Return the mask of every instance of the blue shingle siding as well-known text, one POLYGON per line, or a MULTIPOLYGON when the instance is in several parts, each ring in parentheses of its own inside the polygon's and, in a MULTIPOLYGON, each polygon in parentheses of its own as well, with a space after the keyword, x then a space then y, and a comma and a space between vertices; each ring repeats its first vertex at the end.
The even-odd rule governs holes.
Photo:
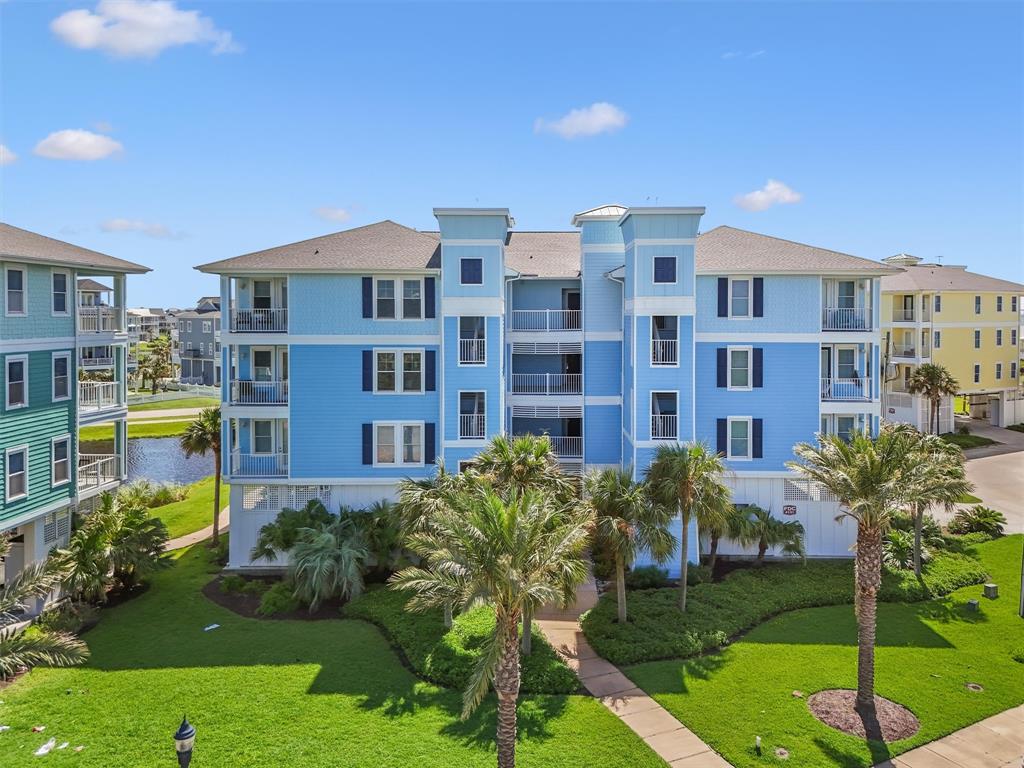
MULTIPOLYGON (((762 300, 763 316, 742 319, 727 317, 728 278, 702 275, 697 276, 696 312, 698 332, 820 333, 821 327, 820 277, 815 275, 802 275, 784 276, 770 275, 763 277, 762 300)), ((755 300, 758 289, 755 283, 753 292, 755 300)), ((756 301, 751 301, 752 309, 757 310, 756 301)))

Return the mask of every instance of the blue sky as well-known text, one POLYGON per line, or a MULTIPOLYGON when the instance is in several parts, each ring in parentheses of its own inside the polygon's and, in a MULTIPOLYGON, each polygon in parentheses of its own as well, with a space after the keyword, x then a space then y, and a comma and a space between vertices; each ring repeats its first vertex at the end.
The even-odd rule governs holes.
POLYGON ((130 281, 130 304, 182 306, 218 289, 214 279, 191 270, 197 264, 388 218, 419 228, 435 228, 432 206, 508 206, 522 229, 567 229, 572 213, 601 203, 706 205, 703 230, 724 223, 877 259, 902 251, 1010 279, 1024 280, 1024 99, 1021 4, 494 4, 176 3, 13 2, 0 3, 2 191, 0 216, 13 224, 149 265, 155 272, 130 281))

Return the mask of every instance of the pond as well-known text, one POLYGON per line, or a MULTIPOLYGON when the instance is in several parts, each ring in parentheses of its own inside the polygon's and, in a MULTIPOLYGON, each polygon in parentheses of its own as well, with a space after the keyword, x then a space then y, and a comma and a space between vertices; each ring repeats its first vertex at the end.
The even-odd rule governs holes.
MULTIPOLYGON (((127 442, 127 477, 128 481, 144 478, 154 482, 171 482, 181 484, 191 484, 213 474, 213 459, 212 455, 186 457, 177 438, 130 438, 127 442)), ((80 452, 85 454, 90 453, 105 454, 114 452, 113 441, 86 441, 81 444, 80 452)))

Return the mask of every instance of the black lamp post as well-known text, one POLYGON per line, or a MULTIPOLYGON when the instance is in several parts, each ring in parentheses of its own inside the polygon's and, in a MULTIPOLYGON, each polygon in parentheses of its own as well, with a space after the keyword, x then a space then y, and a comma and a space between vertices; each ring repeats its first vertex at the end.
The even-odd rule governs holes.
POLYGON ((196 732, 194 727, 188 722, 187 717, 183 716, 182 722, 174 736, 175 748, 177 755, 180 768, 186 768, 190 765, 195 737, 196 732))

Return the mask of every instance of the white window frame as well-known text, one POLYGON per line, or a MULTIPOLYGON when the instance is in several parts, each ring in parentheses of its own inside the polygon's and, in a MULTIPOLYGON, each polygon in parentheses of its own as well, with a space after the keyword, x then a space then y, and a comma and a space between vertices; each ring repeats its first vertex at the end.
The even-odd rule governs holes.
POLYGON ((486 280, 484 259, 482 257, 464 256, 459 258, 459 286, 481 286, 485 285, 486 280), (481 279, 479 283, 467 283, 463 282, 463 276, 462 263, 467 260, 471 260, 480 261, 481 265, 481 279))
POLYGON ((381 321, 399 321, 403 320, 416 321, 425 319, 426 306, 424 276, 410 275, 382 275, 373 277, 373 294, 372 298, 373 312, 373 319, 381 321), (420 313, 419 317, 406 318, 404 314, 404 285, 406 281, 418 281, 420 290, 420 313), (394 304, 395 308, 394 317, 382 317, 378 315, 378 284, 381 281, 394 283, 394 304))
POLYGON ((1004 303, 1002 295, 996 295, 996 312, 1002 312, 1004 303))
POLYGON ((1010 379, 1016 382, 1017 378, 1017 364, 1015 361, 1010 363, 1010 379))
POLYGON ((28 313, 28 270, 26 266, 9 264, 11 265, 5 265, 3 278, 3 286, 4 306, 5 316, 12 317, 25 317, 28 313), (8 274, 11 272, 20 272, 22 276, 22 286, 21 290, 23 311, 19 312, 11 312, 10 307, 8 281, 8 274))
POLYGON ((973 349, 981 349, 983 340, 982 337, 982 333, 981 329, 973 329, 973 349))
POLYGON ((729 277, 728 279, 728 317, 731 319, 748 319, 752 318, 753 300, 753 277, 729 277), (734 314, 733 309, 733 285, 737 282, 746 282, 748 286, 747 303, 747 314, 744 315, 734 314))
POLYGON ((934 294, 934 302, 933 309, 934 313, 940 313, 942 310, 942 303, 940 294, 934 294))
POLYGON ((933 349, 941 349, 941 330, 934 330, 933 335, 933 349))
POLYGON ((61 402, 71 399, 72 393, 72 383, 74 380, 71 358, 71 352, 65 351, 51 353, 51 402, 61 402), (57 377, 55 371, 55 366, 56 360, 62 358, 67 359, 67 395, 58 398, 56 391, 56 385, 57 377))
POLYGON ((29 482, 30 478, 29 471, 29 464, 30 456, 28 443, 7 448, 5 452, 4 474, 5 478, 5 499, 8 503, 20 500, 28 497, 30 493, 29 482), (24 462, 25 488, 25 492, 14 496, 10 495, 11 486, 10 459, 11 455, 24 452, 25 458, 24 462))
POLYGON ((727 346, 727 389, 730 391, 748 391, 753 389, 753 346, 737 345, 739 346, 727 346), (732 356, 733 352, 743 352, 744 350, 747 354, 747 378, 748 384, 745 386, 733 385, 732 380, 732 356))
POLYGON ((5 358, 4 365, 4 393, 5 409, 9 411, 28 407, 29 403, 29 359, 27 354, 20 354, 18 355, 9 355, 5 358), (11 362, 23 362, 23 370, 24 402, 12 405, 10 399, 10 381, 9 374, 11 362))
POLYGON ((973 384, 979 384, 981 379, 981 363, 975 361, 973 369, 973 384))
POLYGON ((255 456, 262 456, 275 455, 279 452, 277 449, 277 439, 278 435, 274 419, 252 419, 251 428, 251 454, 255 456), (256 428, 257 423, 270 423, 270 440, 271 442, 270 451, 266 452, 257 451, 256 447, 257 443, 256 428))
POLYGON ((680 364, 680 333, 681 329, 680 316, 676 315, 650 315, 650 348, 649 353, 650 367, 659 369, 664 368, 678 368, 680 364), (676 359, 674 363, 655 363, 654 346, 656 340, 654 335, 655 329, 654 317, 675 317, 676 321, 676 359))
POLYGON ((70 271, 63 269, 55 268, 51 270, 50 283, 51 305, 51 316, 56 317, 68 317, 71 313, 71 290, 72 280, 70 271), (64 312, 58 311, 54 308, 54 299, 57 293, 54 289, 54 276, 61 273, 65 278, 65 288, 64 292, 65 302, 65 308, 64 312))
POLYGON ((422 395, 426 393, 426 386, 425 348, 374 348, 372 352, 373 362, 373 394, 390 395, 422 395), (395 355, 395 390, 378 390, 378 356, 382 353, 395 355), (418 354, 420 359, 420 390, 406 390, 404 386, 404 354, 418 354))
POLYGON ((753 448, 753 431, 752 429, 753 417, 747 416, 729 416, 727 419, 727 436, 726 445, 727 451, 726 458, 731 461, 749 461, 753 460, 752 456, 753 448), (732 451, 732 424, 744 421, 747 425, 747 456, 742 456, 734 455, 732 451))
POLYGON ((487 365, 487 315, 466 315, 466 317, 482 318, 483 324, 484 335, 482 339, 475 339, 484 341, 483 347, 484 351, 483 360, 479 362, 463 362, 461 356, 461 343, 463 340, 461 336, 461 322, 463 315, 456 318, 457 325, 456 327, 458 344, 457 359, 457 367, 479 368, 487 365))
POLYGON ((457 393, 456 405, 457 415, 459 419, 458 426, 458 440, 482 440, 486 439, 488 418, 487 414, 488 400, 488 394, 487 390, 474 389, 472 390, 463 390, 459 389, 457 393), (484 395, 484 409, 482 413, 484 417, 484 423, 483 436, 462 436, 461 429, 462 423, 460 418, 464 415, 473 415, 471 414, 462 414, 461 409, 461 401, 463 394, 484 395))
POLYGON ((51 440, 51 451, 50 455, 51 469, 51 488, 59 487, 67 484, 71 482, 71 461, 72 455, 70 434, 66 434, 61 436, 55 437, 51 440), (67 464, 67 479, 59 481, 56 480, 56 462, 55 449, 57 444, 63 442, 67 442, 67 456, 65 460, 67 464))
POLYGON ((995 331, 995 343, 997 347, 1002 346, 1003 340, 1003 333, 1002 329, 997 328, 995 331))
POLYGON ((982 314, 983 305, 982 304, 982 297, 979 295, 975 295, 974 299, 974 314, 978 315, 982 314))
POLYGON ((1016 347, 1018 339, 1017 336, 1017 328, 1010 328, 1010 345, 1016 347))
POLYGON ((212 332, 212 321, 202 321, 202 332, 207 334, 212 332))
POLYGON ((373 446, 373 467, 424 467, 425 437, 425 422, 414 420, 385 420, 383 421, 374 421, 372 426, 373 446), (395 455, 395 462, 378 462, 378 427, 393 427, 395 455), (418 427, 420 437, 420 460, 416 462, 404 462, 404 431, 406 427, 418 427))
POLYGON ((1002 362, 995 362, 995 378, 997 381, 1002 379, 1002 362))
POLYGON ((675 255, 670 256, 656 255, 651 258, 651 269, 652 267, 651 279, 653 285, 677 285, 679 281, 679 257, 675 255), (672 259, 674 263, 674 279, 671 281, 660 281, 656 279, 656 261, 659 259, 672 259))
MULTIPOLYGON (((656 415, 653 408, 656 395, 665 394, 671 394, 675 395, 676 401, 676 435, 673 437, 654 437, 653 434, 650 435, 651 440, 663 441, 678 441, 680 433, 680 418, 681 414, 679 390, 660 390, 652 390, 650 393, 649 405, 648 430, 652 433, 653 418, 656 415)), ((659 414, 663 416, 669 414, 659 414)))
POLYGON ((1018 299, 1017 295, 1011 295, 1011 312, 1016 313, 1018 309, 1018 299))
POLYGON ((396 301, 400 302, 401 308, 400 317, 404 320, 423 320, 425 313, 424 281, 422 277, 403 277, 399 280, 401 287, 401 295, 396 301), (405 314, 405 301, 406 301, 404 289, 407 282, 412 283, 417 283, 419 288, 419 312, 418 316, 412 316, 407 318, 405 314))

